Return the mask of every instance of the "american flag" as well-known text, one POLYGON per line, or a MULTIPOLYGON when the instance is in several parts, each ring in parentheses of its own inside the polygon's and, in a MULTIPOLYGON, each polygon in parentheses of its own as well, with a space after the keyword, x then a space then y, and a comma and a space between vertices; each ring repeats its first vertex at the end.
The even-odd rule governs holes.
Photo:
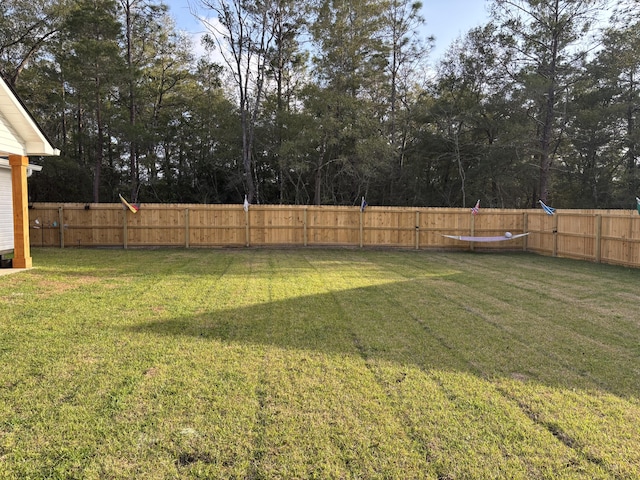
POLYGON ((476 215, 479 213, 480 205, 480 200, 478 200, 476 204, 471 210, 472 215, 476 215))

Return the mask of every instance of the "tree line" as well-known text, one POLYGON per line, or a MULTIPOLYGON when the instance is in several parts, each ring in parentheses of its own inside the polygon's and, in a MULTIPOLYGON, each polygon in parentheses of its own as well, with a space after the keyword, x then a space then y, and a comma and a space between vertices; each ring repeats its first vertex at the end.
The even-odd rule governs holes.
POLYGON ((113 202, 120 193, 136 202, 241 203, 245 195, 251 203, 355 205, 364 196, 371 205, 470 206, 480 199, 483 206, 510 208, 534 207, 539 199, 562 208, 631 208, 640 190, 639 130, 640 10, 637 0, 487 0, 491 20, 461 36, 436 63, 430 56, 429 19, 421 18, 421 3, 408 0, 258 0, 193 0, 192 7, 206 28, 200 55, 191 38, 177 28, 165 4, 156 0, 4 0, 0 5, 0 72, 20 95, 61 155, 39 161, 46 168, 30 179, 31 201, 113 202))

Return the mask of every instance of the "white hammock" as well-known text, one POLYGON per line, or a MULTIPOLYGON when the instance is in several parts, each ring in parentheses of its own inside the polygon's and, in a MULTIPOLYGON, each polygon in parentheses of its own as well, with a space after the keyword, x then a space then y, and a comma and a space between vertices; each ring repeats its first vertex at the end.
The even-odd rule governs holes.
POLYGON ((507 231, 504 236, 462 236, 444 235, 442 236, 456 240, 471 242, 494 242, 512 240, 523 237, 530 234, 530 232, 514 235, 507 231))

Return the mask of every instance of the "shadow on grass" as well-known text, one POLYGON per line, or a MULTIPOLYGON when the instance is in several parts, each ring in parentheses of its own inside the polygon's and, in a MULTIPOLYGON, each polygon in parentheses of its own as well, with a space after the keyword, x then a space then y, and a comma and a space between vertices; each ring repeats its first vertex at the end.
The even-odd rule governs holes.
POLYGON ((451 302, 441 299, 423 299, 419 293, 434 289, 433 279, 420 279, 299 297, 233 309, 208 311, 203 314, 156 320, 124 328, 129 332, 210 339, 231 344, 235 343, 360 357, 368 361, 384 361, 417 366, 425 370, 452 370, 469 373, 488 379, 497 377, 539 382, 553 387, 608 391, 616 395, 639 397, 640 371, 637 367, 637 354, 625 347, 611 343, 611 338, 604 339, 570 331, 564 317, 553 321, 538 318, 536 310, 527 312, 525 317, 513 318, 523 314, 492 313, 459 300, 451 302))

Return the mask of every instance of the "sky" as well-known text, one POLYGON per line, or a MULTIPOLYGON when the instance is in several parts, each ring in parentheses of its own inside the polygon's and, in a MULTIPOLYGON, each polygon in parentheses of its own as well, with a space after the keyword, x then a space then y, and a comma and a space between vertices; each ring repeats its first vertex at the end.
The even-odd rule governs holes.
POLYGON ((423 0, 422 15, 426 22, 425 29, 426 34, 435 36, 435 47, 432 55, 434 59, 441 57, 452 43, 471 29, 484 24, 489 20, 487 0, 423 0))
MULTIPOLYGON (((435 61, 443 55, 452 42, 472 28, 484 24, 488 19, 487 0, 423 0, 422 15, 426 22, 424 29, 425 36, 435 35, 435 47, 431 56, 432 61, 435 61)), ((194 35, 202 34, 205 30, 192 14, 190 6, 197 8, 198 0, 164 0, 170 9, 170 13, 176 21, 178 28, 194 35)))

